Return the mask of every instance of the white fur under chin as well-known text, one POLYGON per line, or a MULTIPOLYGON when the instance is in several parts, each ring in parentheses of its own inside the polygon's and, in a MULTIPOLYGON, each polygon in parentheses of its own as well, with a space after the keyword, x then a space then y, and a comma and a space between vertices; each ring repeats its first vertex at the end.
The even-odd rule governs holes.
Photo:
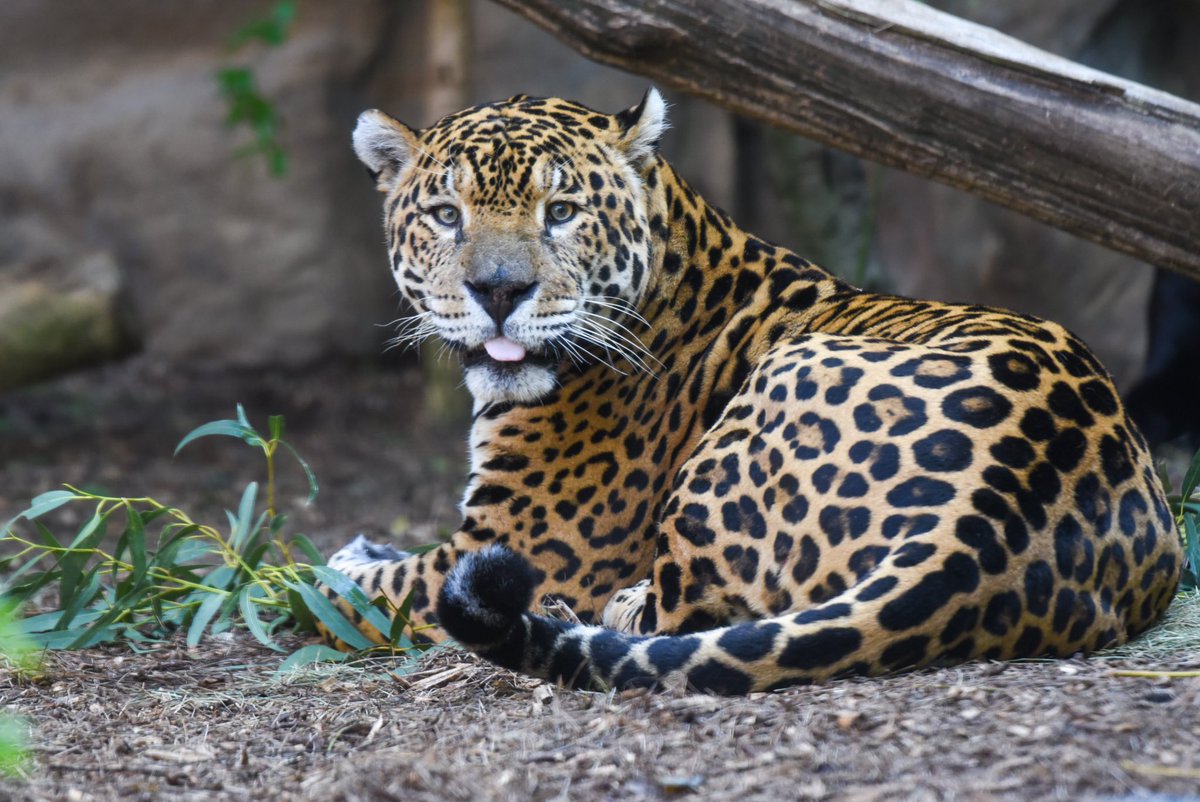
POLYGON ((485 364, 470 366, 465 372, 465 384, 477 404, 504 402, 516 402, 527 403, 536 401, 550 394, 556 387, 556 375, 551 369, 538 365, 524 365, 516 370, 509 369, 498 371, 485 364))

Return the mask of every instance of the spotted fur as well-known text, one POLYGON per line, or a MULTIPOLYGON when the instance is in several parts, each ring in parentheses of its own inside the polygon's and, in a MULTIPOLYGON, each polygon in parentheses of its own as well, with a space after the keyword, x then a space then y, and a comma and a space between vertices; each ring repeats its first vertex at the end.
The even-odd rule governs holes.
POLYGON ((996 309, 912 300, 861 292, 790 252, 746 233, 696 194, 655 151, 665 120, 661 98, 652 90, 638 107, 610 116, 564 100, 519 97, 462 111, 419 133, 374 110, 361 117, 354 144, 384 194, 388 249, 395 280, 416 311, 411 337, 436 335, 461 355, 476 404, 461 528, 443 545, 421 556, 372 552, 366 543, 349 547, 332 560, 369 591, 398 601, 413 593, 415 617, 501 665, 577 686, 619 686, 677 680, 711 692, 736 693, 966 659, 1072 655, 1123 642, 1157 621, 1172 599, 1181 569, 1180 545, 1144 441, 1126 414, 1107 373, 1083 343, 1055 323, 996 309), (583 623, 568 623, 533 612, 547 597, 564 601, 583 623), (500 361, 489 356, 499 336, 525 358, 500 361))

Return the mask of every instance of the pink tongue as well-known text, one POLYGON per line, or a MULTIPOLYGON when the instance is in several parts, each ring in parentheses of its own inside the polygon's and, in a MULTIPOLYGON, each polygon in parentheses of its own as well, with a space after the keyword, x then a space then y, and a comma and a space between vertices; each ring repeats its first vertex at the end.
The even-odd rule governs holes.
POLYGON ((526 354, 526 349, 520 344, 509 338, 502 336, 485 342, 484 347, 491 358, 500 362, 514 362, 522 360, 526 354))

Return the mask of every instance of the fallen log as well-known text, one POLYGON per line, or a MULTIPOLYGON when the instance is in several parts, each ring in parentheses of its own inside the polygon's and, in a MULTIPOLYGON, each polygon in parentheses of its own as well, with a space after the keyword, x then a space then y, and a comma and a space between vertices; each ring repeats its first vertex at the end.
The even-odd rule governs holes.
POLYGON ((1073 63, 986 28, 908 0, 496 0, 542 26, 592 59, 640 74, 867 159, 949 184, 1100 244, 1200 279, 1200 105, 1073 63))

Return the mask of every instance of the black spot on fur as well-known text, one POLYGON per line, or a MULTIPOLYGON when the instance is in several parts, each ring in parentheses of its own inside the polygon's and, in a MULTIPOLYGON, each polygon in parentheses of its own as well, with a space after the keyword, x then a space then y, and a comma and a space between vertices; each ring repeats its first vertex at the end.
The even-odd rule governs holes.
POLYGON ((1045 616, 1049 611, 1050 600, 1053 596, 1055 582, 1052 568, 1044 561, 1040 560, 1030 564, 1025 570, 1024 585, 1027 610, 1034 616, 1045 616))
POLYGON ((1001 592, 993 595, 985 609, 982 621, 982 625, 985 630, 1000 637, 1008 633, 1009 628, 1015 625, 1020 619, 1022 607, 1020 597, 1016 592, 1010 590, 1001 592))
POLYGON ((967 515, 959 519, 956 525, 956 537, 965 544, 976 550, 981 568, 989 574, 1001 574, 1007 569, 1007 558, 1005 549, 1001 547, 994 528, 987 519, 976 515, 967 515))
POLYGON ((885 576, 871 582, 858 591, 856 598, 861 602, 872 601, 881 597, 891 591, 898 583, 897 578, 892 576, 885 576))
POLYGON ((1009 436, 1002 439, 990 449, 990 453, 997 461, 1007 466, 1017 469, 1026 468, 1036 457, 1036 453, 1028 441, 1022 438, 1009 436))
POLYGON ((687 675, 689 684, 698 690, 704 692, 733 695, 742 695, 748 693, 752 687, 752 679, 747 673, 734 669, 711 659, 689 670, 687 675))
POLYGON ((916 635, 896 642, 887 647, 883 652, 880 659, 884 666, 892 670, 917 665, 925 660, 928 646, 931 639, 925 635, 916 635))
POLYGON ((893 561, 897 567, 912 567, 920 564, 936 553, 936 547, 928 543, 913 541, 905 543, 896 550, 893 561))
POLYGON ((1116 487, 1134 475, 1134 468, 1125 445, 1110 435, 1105 435, 1101 441, 1100 448, 1101 463, 1107 480, 1110 486, 1116 487))
POLYGON ((817 569, 820 558, 820 550, 813 539, 807 535, 803 535, 800 540, 800 551, 792 571, 792 578, 798 584, 802 584, 811 579, 817 569))
POLYGON ((1069 384, 1060 381, 1056 383, 1047 398, 1050 409, 1056 416, 1070 421, 1084 428, 1091 426, 1094 422, 1094 418, 1085 408, 1079 396, 1069 384))
POLYGON ((1068 473, 1076 467, 1086 453, 1088 443, 1083 433, 1078 429, 1073 427, 1064 430, 1054 438, 1047 448, 1046 453, 1047 460, 1057 470, 1063 473, 1068 473))
POLYGON ((1097 414, 1107 416, 1116 415, 1118 408, 1116 397, 1103 380, 1093 379, 1084 383, 1080 387, 1080 394, 1087 407, 1097 414))
POLYGON ((941 429, 913 443, 913 453, 918 465, 926 470, 936 472, 955 472, 965 470, 972 463, 972 441, 959 431, 951 429, 941 429))
POLYGON ((745 623, 730 628, 723 633, 718 640, 718 646, 732 656, 742 661, 751 662, 766 656, 772 649, 775 637, 782 627, 776 623, 745 623))
POLYGON ((862 643, 862 635, 857 629, 845 627, 832 627, 807 635, 797 636, 789 639, 778 660, 780 667, 807 670, 826 668, 835 665, 858 649, 862 643))
POLYGON ((647 656, 658 672, 665 674, 682 668, 701 645, 697 637, 684 637, 672 637, 655 639, 647 649, 647 656))
POLYGON ((1046 410, 1039 408, 1034 408, 1026 411, 1021 422, 1021 430, 1024 435, 1035 442, 1043 442, 1052 438, 1057 430, 1053 417, 1046 410))
POLYGON ((1028 356, 1016 351, 996 354, 989 357, 988 361, 993 375, 1000 383, 1017 391, 1025 391, 1037 388, 1040 382, 1040 369, 1034 360, 1028 356))
POLYGON ((974 630, 978 623, 979 611, 976 606, 961 607, 952 615, 940 634, 939 639, 943 645, 948 645, 957 641, 967 633, 974 630))
POLYGON ((886 497, 887 503, 894 507, 937 506, 945 504, 955 497, 955 490, 953 485, 944 481, 922 476, 917 476, 903 482, 889 491, 886 497))
POLYGON ((974 560, 965 554, 957 553, 947 557, 941 570, 926 574, 916 584, 884 606, 878 617, 881 626, 892 631, 901 631, 921 625, 935 613, 947 605, 955 594, 972 592, 978 585, 980 580, 979 569, 974 560))
POLYGON ((943 400, 942 412, 948 419, 982 429, 994 427, 1004 421, 1012 411, 1012 403, 990 387, 978 386, 954 391, 943 400))

